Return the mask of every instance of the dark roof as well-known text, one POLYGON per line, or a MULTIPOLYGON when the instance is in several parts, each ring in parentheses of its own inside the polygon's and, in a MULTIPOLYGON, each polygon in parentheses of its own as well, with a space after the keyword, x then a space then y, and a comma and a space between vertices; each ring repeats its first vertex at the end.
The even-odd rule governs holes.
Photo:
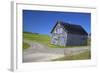
POLYGON ((54 26, 51 32, 52 33, 58 23, 60 23, 61 24, 67 33, 77 34, 84 35, 88 35, 88 33, 84 30, 82 26, 73 24, 63 22, 59 21, 58 20, 55 26, 54 26), (66 30, 67 30, 68 31, 66 31, 66 30))

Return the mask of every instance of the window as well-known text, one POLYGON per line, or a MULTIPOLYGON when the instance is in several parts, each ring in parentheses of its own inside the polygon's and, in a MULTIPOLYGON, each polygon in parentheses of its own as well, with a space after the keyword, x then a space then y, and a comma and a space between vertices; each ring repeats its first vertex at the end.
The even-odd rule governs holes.
POLYGON ((58 34, 62 33, 63 29, 62 28, 58 28, 57 31, 58 34))

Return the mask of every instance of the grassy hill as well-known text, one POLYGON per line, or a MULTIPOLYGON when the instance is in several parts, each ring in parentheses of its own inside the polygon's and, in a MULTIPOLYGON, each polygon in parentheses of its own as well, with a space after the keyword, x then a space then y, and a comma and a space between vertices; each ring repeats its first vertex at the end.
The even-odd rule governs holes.
POLYGON ((24 32, 23 33, 23 40, 28 40, 39 43, 43 44, 51 48, 63 48, 63 46, 59 46, 51 44, 50 41, 51 41, 51 37, 48 35, 36 33, 24 32))
MULTIPOLYGON (((23 40, 28 40, 42 44, 47 46, 51 48, 62 48, 75 47, 83 47, 81 46, 65 46, 67 47, 55 45, 51 44, 51 37, 48 35, 36 33, 27 32, 23 32, 23 40)), ((25 45, 22 46, 25 48, 29 47, 29 46, 26 42, 25 44, 27 44, 27 46, 25 45), (26 47, 24 47, 24 46, 25 46, 26 47)), ((24 42, 22 43, 24 44, 24 42)))

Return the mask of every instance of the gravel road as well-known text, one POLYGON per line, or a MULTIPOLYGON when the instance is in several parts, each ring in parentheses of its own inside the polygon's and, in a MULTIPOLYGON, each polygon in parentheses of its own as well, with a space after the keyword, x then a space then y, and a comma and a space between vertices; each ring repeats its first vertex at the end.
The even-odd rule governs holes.
POLYGON ((72 55, 82 53, 80 52, 84 52, 90 49, 88 48, 90 47, 81 47, 67 48, 49 48, 45 45, 38 43, 25 40, 23 41, 27 43, 31 46, 30 47, 24 50, 23 53, 23 62, 40 62, 44 61, 42 62, 46 61, 50 61, 51 59, 60 58, 58 57, 63 57, 65 55, 72 55))

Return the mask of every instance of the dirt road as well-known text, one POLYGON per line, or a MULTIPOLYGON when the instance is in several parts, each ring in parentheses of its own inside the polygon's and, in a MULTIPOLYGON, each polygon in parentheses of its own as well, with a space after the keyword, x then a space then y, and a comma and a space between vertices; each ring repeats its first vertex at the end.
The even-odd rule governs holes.
POLYGON ((67 48, 49 48, 45 45, 38 43, 24 40, 24 42, 28 43, 30 46, 29 48, 28 48, 23 51, 23 62, 38 62, 45 61, 49 61, 56 58, 63 57, 65 55, 69 55, 78 54, 87 50, 89 50, 89 47, 81 47, 67 48))

